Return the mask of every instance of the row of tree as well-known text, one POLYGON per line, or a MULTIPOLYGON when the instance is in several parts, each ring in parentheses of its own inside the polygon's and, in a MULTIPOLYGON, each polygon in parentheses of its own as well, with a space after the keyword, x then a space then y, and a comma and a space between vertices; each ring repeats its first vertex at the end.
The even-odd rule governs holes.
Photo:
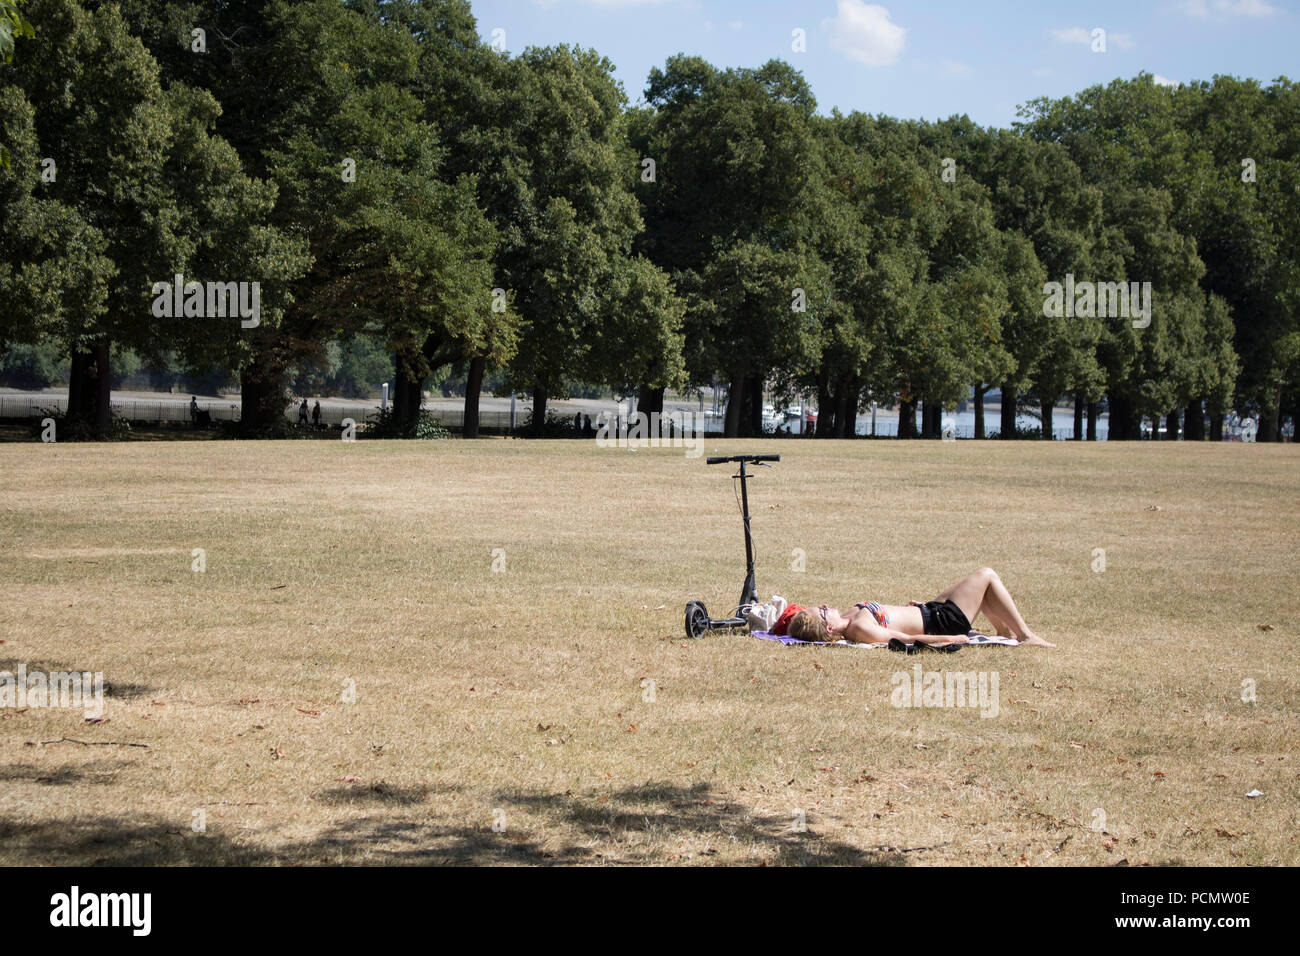
POLYGON ((855 114, 820 116, 807 82, 785 62, 722 71, 695 57, 675 56, 649 76, 642 106, 630 107, 607 59, 562 45, 507 56, 481 42, 467 0, 211 0, 207 2, 32 0, 22 11, 35 28, 0 70, 0 139, 11 159, 0 171, 0 346, 56 341, 70 357, 69 415, 92 433, 108 432, 112 350, 129 349, 151 363, 173 354, 194 369, 226 368, 240 376, 244 429, 256 433, 282 420, 287 385, 341 344, 367 338, 394 355, 396 422, 414 428, 424 387, 449 368, 466 378, 465 434, 474 436, 484 375, 497 371, 505 388, 533 393, 533 423, 544 428, 546 402, 580 382, 639 394, 642 411, 661 409, 665 389, 727 384, 727 435, 760 434, 764 391, 816 397, 819 436, 848 436, 864 403, 901 404, 904 436, 922 407, 923 434, 937 436, 942 410, 974 392, 981 434, 983 395, 1001 389, 1004 436, 1014 435, 1017 404, 1041 404, 1045 436, 1058 399, 1075 398, 1077 431, 1094 436, 1098 403, 1107 402, 1111 439, 1138 437, 1140 416, 1186 419, 1187 438, 1210 437, 1234 404, 1260 414, 1259 439, 1273 439, 1299 394, 1300 92, 1285 78, 1267 86, 1223 77, 1170 90, 1144 76, 1025 106, 1013 130, 981 128, 964 117, 932 124, 855 114), (183 281, 260 282, 260 312, 254 328, 228 317, 154 316, 154 284, 183 281), (1150 323, 1083 307, 1059 315, 1044 306, 1046 282, 1150 283, 1150 323))

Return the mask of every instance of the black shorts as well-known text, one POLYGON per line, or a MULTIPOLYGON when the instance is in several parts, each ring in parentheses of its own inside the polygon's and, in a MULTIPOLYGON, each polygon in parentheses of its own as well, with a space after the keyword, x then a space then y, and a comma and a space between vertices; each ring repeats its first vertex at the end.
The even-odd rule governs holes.
POLYGON ((950 599, 944 602, 930 601, 920 606, 923 622, 923 631, 925 635, 947 636, 966 635, 973 627, 960 607, 950 599))

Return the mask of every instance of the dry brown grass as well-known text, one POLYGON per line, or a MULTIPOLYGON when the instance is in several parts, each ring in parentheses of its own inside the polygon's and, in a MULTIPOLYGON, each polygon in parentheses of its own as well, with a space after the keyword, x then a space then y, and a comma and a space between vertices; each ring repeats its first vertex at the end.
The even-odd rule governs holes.
POLYGON ((743 552, 728 473, 673 450, 598 450, 591 442, 221 443, 2 446, 0 668, 102 670, 111 687, 104 724, 67 709, 0 713, 0 863, 327 863, 431 862, 1287 864, 1299 864, 1300 784, 1296 597, 1300 448, 1191 444, 708 442, 708 452, 776 451, 786 460, 752 484, 761 592, 807 602, 924 599, 978 565, 998 568, 1033 626, 1059 649, 969 648, 950 658, 841 648, 789 648, 723 632, 694 643, 682 638, 682 605, 699 597, 720 614, 739 591, 743 552), (890 676, 919 663, 928 669, 997 671, 1001 708, 995 719, 968 708, 894 709, 890 676), (206 573, 191 572, 191 548, 206 549, 206 573), (791 548, 807 551, 807 573, 791 570, 791 548), (1106 572, 1092 572, 1093 548, 1106 549, 1106 572), (1257 702, 1241 701, 1244 680, 1257 682, 1257 702), (506 571, 491 572, 494 548, 505 549, 506 571), (807 833, 791 827, 796 807, 807 813, 807 833), (355 681, 356 703, 341 701, 346 681, 355 681), (190 829, 201 808, 207 831, 190 829))

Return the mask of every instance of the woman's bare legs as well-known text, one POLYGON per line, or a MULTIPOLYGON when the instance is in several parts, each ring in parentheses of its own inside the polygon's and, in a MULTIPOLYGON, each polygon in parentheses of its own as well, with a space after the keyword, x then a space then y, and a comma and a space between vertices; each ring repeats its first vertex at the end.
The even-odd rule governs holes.
POLYGON ((940 594, 935 600, 953 600, 972 622, 980 613, 984 614, 1000 633, 1005 629, 1022 644, 1052 647, 1056 646, 1039 637, 1029 628, 1017 608, 1009 592, 995 571, 990 568, 982 568, 940 594))
POLYGON ((983 614, 993 627, 997 636, 1009 637, 1013 636, 1010 624, 1003 618, 996 614, 996 612, 991 612, 987 606, 983 606, 981 610, 983 614))

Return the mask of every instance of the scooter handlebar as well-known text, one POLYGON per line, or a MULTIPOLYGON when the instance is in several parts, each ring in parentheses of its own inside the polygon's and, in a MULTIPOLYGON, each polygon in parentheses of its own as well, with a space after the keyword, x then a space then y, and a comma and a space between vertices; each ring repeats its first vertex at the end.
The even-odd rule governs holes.
POLYGON ((710 457, 706 459, 706 464, 711 465, 730 462, 763 462, 767 461, 780 462, 780 455, 738 455, 740 456, 720 457, 710 457))

